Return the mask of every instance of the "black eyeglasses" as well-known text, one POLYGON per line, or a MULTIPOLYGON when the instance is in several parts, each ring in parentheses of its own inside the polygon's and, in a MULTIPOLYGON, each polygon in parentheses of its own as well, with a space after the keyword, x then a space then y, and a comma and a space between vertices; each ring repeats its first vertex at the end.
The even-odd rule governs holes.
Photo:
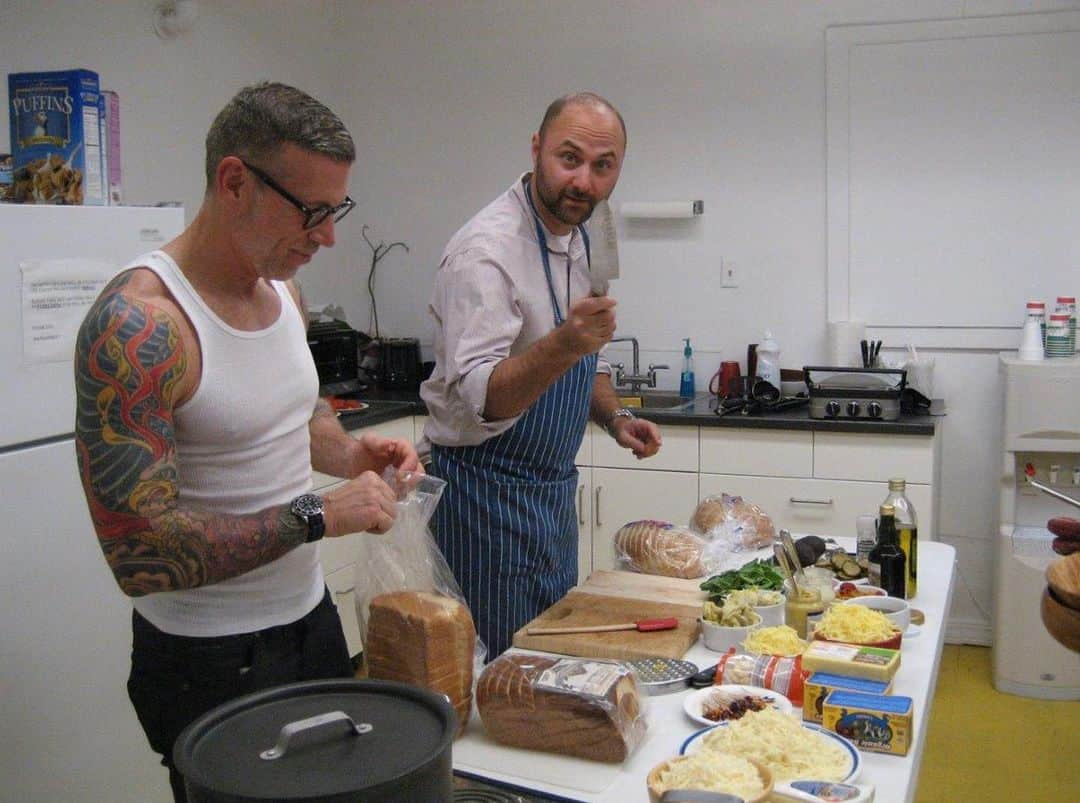
POLYGON ((313 208, 307 206, 292 195, 261 169, 255 167, 245 161, 241 160, 245 167, 249 170, 265 184, 293 205, 305 215, 303 230, 313 229, 325 221, 328 217, 332 216, 335 223, 339 221, 355 207, 355 202, 347 195, 342 203, 336 206, 330 206, 324 205, 313 208))

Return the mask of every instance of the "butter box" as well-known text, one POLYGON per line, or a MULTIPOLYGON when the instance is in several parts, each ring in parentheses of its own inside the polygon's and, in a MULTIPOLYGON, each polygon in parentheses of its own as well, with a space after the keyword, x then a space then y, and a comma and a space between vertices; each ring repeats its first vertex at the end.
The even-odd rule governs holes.
POLYGON ((891 687, 891 681, 872 680, 822 672, 815 672, 805 682, 803 704, 803 720, 821 724, 823 720, 823 707, 825 699, 830 692, 836 689, 880 695, 888 694, 891 687))
POLYGON ((811 641, 802 658, 803 668, 810 672, 824 671, 830 673, 882 681, 890 681, 900 666, 900 650, 824 641, 811 641))
POLYGON ((913 701, 911 697, 870 694, 835 689, 826 697, 823 709, 823 726, 852 742, 861 749, 898 755, 906 755, 911 745, 913 732, 913 701))
POLYGON ((105 201, 102 167, 99 87, 97 74, 89 70, 78 69, 65 71, 9 74, 8 78, 11 143, 13 162, 13 183, 7 200, 34 203, 103 205, 105 201))

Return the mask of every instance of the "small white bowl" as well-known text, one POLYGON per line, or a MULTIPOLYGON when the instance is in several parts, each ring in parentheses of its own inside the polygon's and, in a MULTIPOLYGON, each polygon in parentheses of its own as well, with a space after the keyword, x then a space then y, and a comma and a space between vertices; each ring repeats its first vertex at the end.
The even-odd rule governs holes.
POLYGON ((906 632, 910 624, 911 613, 909 604, 904 600, 896 597, 886 596, 860 596, 845 601, 841 604, 858 605, 882 612, 902 632, 906 632))
POLYGON ((786 600, 782 600, 774 605, 754 606, 753 609, 761 618, 761 622, 762 626, 776 626, 785 624, 785 616, 786 600))
POLYGON ((726 652, 733 647, 740 653, 745 652, 742 643, 752 629, 761 626, 761 618, 759 614, 759 621, 753 624, 745 626, 723 626, 708 620, 700 619, 702 630, 702 639, 704 644, 708 649, 718 652, 726 652))

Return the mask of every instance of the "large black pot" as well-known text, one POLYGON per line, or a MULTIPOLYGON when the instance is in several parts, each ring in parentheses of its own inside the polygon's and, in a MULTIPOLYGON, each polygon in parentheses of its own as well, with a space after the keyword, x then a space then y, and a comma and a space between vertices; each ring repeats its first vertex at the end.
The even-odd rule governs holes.
POLYGON ((402 803, 451 801, 452 797, 452 740, 457 728, 457 715, 445 697, 424 689, 388 681, 326 680, 291 684, 251 694, 225 704, 197 719, 179 735, 172 754, 191 803, 247 803, 257 801, 304 801, 308 803, 402 803))

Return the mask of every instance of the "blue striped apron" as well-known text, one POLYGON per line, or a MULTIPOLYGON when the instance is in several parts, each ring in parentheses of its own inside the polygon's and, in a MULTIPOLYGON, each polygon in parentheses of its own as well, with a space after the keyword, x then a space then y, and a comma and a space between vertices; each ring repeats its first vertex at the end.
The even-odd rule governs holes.
MULTIPOLYGON (((432 446, 430 473, 448 482, 433 519, 435 537, 470 606, 479 637, 487 644, 489 661, 510 646, 513 633, 567 593, 577 583, 577 524, 574 500, 578 475, 574 462, 587 422, 598 355, 592 354, 581 359, 537 399, 508 430, 478 445, 461 447, 432 446)), ((563 322, 552 281, 546 238, 533 208, 540 250, 557 326, 563 322)), ((579 226, 588 252, 588 234, 579 226)))

